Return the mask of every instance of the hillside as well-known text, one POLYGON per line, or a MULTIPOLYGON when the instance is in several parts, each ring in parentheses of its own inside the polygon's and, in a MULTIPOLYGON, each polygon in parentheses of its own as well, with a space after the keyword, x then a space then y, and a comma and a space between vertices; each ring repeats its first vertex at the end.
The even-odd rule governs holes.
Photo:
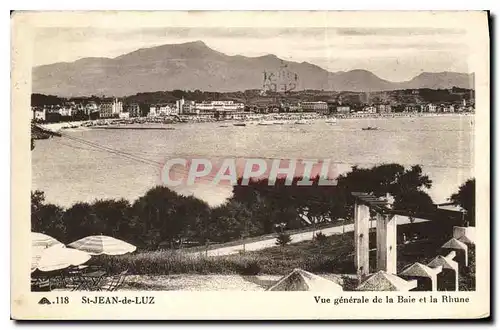
POLYGON ((263 83, 263 71, 277 71, 283 65, 298 75, 296 90, 311 89, 317 90, 356 91, 368 92, 406 88, 449 88, 453 87, 472 88, 473 75, 447 72, 441 73, 423 73, 407 82, 396 83, 385 80, 366 70, 355 70, 333 73, 311 63, 285 61, 272 54, 258 57, 230 56, 214 50, 201 41, 179 44, 171 44, 141 49, 113 58, 85 58, 69 63, 58 63, 40 66, 33 68, 33 93, 37 93, 67 97, 96 95, 123 96, 144 92, 162 91, 178 89, 227 92, 261 88, 263 83))

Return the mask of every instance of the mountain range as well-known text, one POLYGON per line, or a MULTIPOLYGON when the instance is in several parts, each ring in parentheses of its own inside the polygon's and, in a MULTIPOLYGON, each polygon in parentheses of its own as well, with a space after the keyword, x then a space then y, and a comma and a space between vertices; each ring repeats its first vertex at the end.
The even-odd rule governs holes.
POLYGON ((149 48, 144 48, 113 58, 93 57, 85 58, 72 62, 63 62, 34 67, 32 71, 32 92, 65 97, 98 95, 115 96, 119 97, 144 92, 163 91, 176 89, 227 92, 262 88, 264 79, 263 71, 277 71, 282 65, 286 65, 288 70, 297 74, 296 90, 310 89, 319 90, 369 92, 377 91, 420 88, 445 89, 453 87, 474 88, 474 74, 447 72, 432 73, 424 72, 410 80, 405 82, 393 82, 385 80, 366 70, 356 70, 336 72, 330 72, 316 65, 306 62, 285 61, 272 54, 258 57, 230 56, 214 50, 201 41, 179 44, 170 44, 149 48))

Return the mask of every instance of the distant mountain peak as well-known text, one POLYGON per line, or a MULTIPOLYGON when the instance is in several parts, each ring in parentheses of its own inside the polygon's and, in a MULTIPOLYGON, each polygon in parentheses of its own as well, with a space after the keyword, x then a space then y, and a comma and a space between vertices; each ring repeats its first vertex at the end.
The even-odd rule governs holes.
POLYGON ((195 41, 193 41, 181 43, 173 44, 165 44, 151 47, 141 48, 141 50, 148 50, 160 48, 172 49, 179 48, 191 48, 208 49, 212 50, 211 48, 206 45, 203 41, 199 40, 195 41))
POLYGON ((423 72, 416 76, 417 77, 423 77, 441 75, 473 75, 473 73, 462 73, 450 71, 443 71, 439 72, 423 72))
POLYGON ((278 57, 276 55, 272 54, 268 54, 260 56, 256 57, 258 58, 264 58, 277 59, 278 57))
POLYGON ((351 73, 368 74, 373 75, 373 73, 372 72, 365 69, 352 69, 354 70, 346 71, 351 73))
POLYGON ((200 40, 194 40, 196 41, 192 41, 174 44, 165 44, 157 47, 179 48, 193 48, 208 49, 212 50, 206 43, 200 40))
POLYGON ((194 45, 208 47, 205 43, 206 42, 204 42, 200 40, 195 40, 197 41, 187 42, 182 44, 189 45, 194 45))
POLYGON ((345 74, 357 77, 376 78, 377 78, 381 79, 372 72, 364 69, 356 69, 348 71, 342 73, 345 74))
POLYGON ((200 40, 175 44, 167 44, 144 48, 113 58, 85 58, 69 63, 56 63, 33 68, 33 88, 32 92, 60 96, 84 96, 102 94, 118 96, 132 95, 137 93, 179 89, 227 92, 262 88, 262 72, 272 69, 278 70, 281 64, 287 64, 299 77, 296 90, 310 89, 340 91, 356 91, 360 92, 390 90, 410 88, 449 88, 453 87, 474 88, 474 75, 470 74, 448 72, 434 73, 423 72, 409 81, 396 83, 382 79, 370 71, 362 69, 357 69, 348 71, 330 72, 317 65, 305 61, 301 63, 281 59, 274 54, 251 57, 239 55, 230 56, 213 49, 200 40))

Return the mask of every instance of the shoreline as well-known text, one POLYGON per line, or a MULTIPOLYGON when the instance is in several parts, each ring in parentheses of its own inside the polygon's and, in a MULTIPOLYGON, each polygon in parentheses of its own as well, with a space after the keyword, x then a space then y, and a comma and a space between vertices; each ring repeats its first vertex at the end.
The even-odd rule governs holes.
POLYGON ((347 115, 340 114, 326 115, 322 115, 314 113, 291 113, 253 114, 254 118, 238 119, 226 119, 218 120, 211 118, 198 117, 197 119, 191 118, 186 121, 180 122, 171 121, 165 122, 155 119, 151 120, 141 116, 137 119, 105 119, 51 123, 42 123, 38 125, 45 129, 57 132, 61 130, 65 130, 72 131, 76 129, 140 129, 149 129, 141 125, 156 124, 165 125, 191 124, 206 123, 257 123, 263 120, 287 120, 289 121, 302 120, 318 121, 330 118, 336 118, 337 120, 372 119, 385 119, 435 117, 475 117, 474 113, 466 112, 468 113, 399 113, 377 114, 355 113, 347 115), (133 127, 129 125, 139 125, 141 126, 133 127))

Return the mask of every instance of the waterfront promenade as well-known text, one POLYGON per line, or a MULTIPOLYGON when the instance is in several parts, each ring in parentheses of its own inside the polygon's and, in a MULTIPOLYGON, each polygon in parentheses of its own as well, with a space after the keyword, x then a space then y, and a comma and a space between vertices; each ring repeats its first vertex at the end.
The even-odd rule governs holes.
POLYGON ((287 113, 249 114, 244 118, 235 119, 235 118, 216 119, 208 117, 186 116, 182 116, 183 122, 179 121, 173 120, 174 116, 160 117, 143 117, 123 119, 118 118, 102 119, 86 121, 80 121, 38 124, 43 128, 54 131, 88 128, 92 128, 115 127, 117 126, 126 127, 123 125, 164 124, 200 123, 209 122, 236 122, 255 123, 264 120, 275 120, 290 121, 291 125, 296 120, 324 120, 335 117, 339 120, 366 119, 412 118, 431 117, 474 116, 474 113, 416 113, 412 112, 390 113, 361 113, 339 114, 323 115, 315 113, 309 113, 300 112, 296 113, 287 113))

